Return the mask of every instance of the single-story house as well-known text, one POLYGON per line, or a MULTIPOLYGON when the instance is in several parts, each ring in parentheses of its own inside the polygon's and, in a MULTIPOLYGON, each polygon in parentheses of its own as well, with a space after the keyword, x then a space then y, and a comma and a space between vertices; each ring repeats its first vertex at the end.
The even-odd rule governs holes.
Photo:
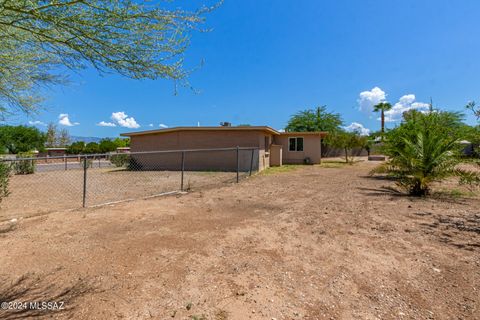
MULTIPOLYGON (((253 170, 260 171, 270 166, 279 166, 283 164, 295 164, 306 163, 317 164, 321 162, 321 140, 328 134, 324 132, 280 132, 268 126, 220 126, 218 127, 178 127, 146 131, 126 133, 120 134, 130 138, 130 148, 135 165, 142 169, 151 170, 178 170, 181 165, 181 152, 157 154, 153 153, 141 154, 134 154, 138 152, 145 152, 179 150, 233 148, 237 147, 246 148, 255 148, 253 155, 253 170)), ((213 151, 191 152, 185 153, 185 170, 235 171, 237 167, 237 157, 235 151, 213 151)), ((249 170, 252 159, 252 150, 239 150, 239 162, 240 170, 245 171, 249 170)))
POLYGON ((38 154, 39 157, 61 157, 66 155, 66 152, 67 148, 61 147, 52 147, 48 148, 45 148, 45 151, 38 154))

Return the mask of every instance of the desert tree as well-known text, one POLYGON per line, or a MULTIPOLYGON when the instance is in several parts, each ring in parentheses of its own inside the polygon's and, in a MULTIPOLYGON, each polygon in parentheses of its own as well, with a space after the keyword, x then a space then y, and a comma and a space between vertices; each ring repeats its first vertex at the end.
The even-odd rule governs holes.
POLYGON ((99 152, 101 153, 105 153, 112 152, 116 150, 117 146, 114 141, 110 140, 112 139, 104 138, 106 139, 102 139, 99 144, 99 152))
POLYGON ((4 126, 0 126, 0 148, 6 149, 9 153, 13 154, 29 152, 36 150, 41 151, 44 147, 46 137, 44 133, 34 127, 22 126, 10 126, 6 125, 4 126))
POLYGON ((27 113, 37 111, 41 105, 44 89, 67 81, 65 70, 78 70, 91 65, 101 73, 114 72, 133 79, 170 79, 178 83, 185 83, 189 70, 184 67, 183 55, 189 44, 189 40, 193 31, 200 30, 206 14, 218 4, 209 7, 204 5, 195 10, 173 9, 173 3, 139 0, 0 0, 0 95, 0 116, 4 117, 20 110, 27 113))
POLYGON ((90 142, 88 143, 87 143, 83 152, 87 154, 95 154, 100 152, 100 147, 98 143, 94 142, 90 142))
POLYGON ((354 158, 353 149, 358 148, 366 148, 368 141, 368 137, 360 135, 358 131, 349 132, 342 130, 338 130, 333 132, 328 135, 326 140, 326 144, 335 148, 343 149, 344 154, 346 163, 353 164, 354 158))
POLYGON ((130 139, 128 138, 120 138, 118 137, 113 140, 117 148, 120 147, 129 147, 130 143, 130 139))
POLYGON ((83 154, 86 146, 85 142, 81 141, 77 141, 72 143, 67 147, 67 154, 74 155, 83 154))
POLYGON ((327 111, 326 106, 321 106, 314 109, 309 109, 301 111, 291 116, 285 129, 289 132, 303 132, 324 131, 333 132, 339 130, 343 122, 341 118, 340 114, 327 111))
POLYGON ((49 148, 57 146, 57 126, 52 122, 50 123, 49 123, 47 127, 46 136, 45 147, 49 148))
POLYGON ((62 128, 58 134, 57 141, 57 145, 60 147, 66 147, 70 144, 71 140, 70 135, 67 129, 66 128, 62 128))

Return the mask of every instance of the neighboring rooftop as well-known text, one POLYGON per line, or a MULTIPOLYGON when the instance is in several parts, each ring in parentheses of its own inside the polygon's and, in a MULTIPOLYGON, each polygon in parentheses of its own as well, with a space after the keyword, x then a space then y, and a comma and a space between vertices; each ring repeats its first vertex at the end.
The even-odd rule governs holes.
POLYGON ((121 136, 128 136, 126 137, 145 135, 166 133, 184 131, 262 131, 270 133, 274 135, 317 135, 326 136, 328 132, 281 132, 274 129, 268 126, 209 126, 197 127, 191 126, 193 127, 177 127, 161 129, 143 131, 124 133, 121 134, 121 136))
POLYGON ((270 127, 266 126, 205 126, 203 127, 177 127, 162 129, 143 131, 126 133, 122 133, 121 136, 137 136, 142 135, 157 134, 173 132, 182 131, 263 131, 268 132, 272 134, 277 135, 282 134, 274 129, 270 127))

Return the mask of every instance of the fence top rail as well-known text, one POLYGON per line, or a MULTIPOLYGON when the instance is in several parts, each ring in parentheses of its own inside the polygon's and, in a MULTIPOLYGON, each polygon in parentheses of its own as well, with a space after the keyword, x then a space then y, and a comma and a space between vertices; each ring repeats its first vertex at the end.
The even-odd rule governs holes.
POLYGON ((225 151, 248 150, 258 150, 258 147, 232 147, 228 148, 218 148, 196 149, 184 149, 172 150, 150 151, 135 152, 121 153, 113 153, 91 154, 84 154, 59 156, 39 157, 17 158, 12 158, 0 159, 0 162, 12 162, 30 160, 42 160, 65 159, 79 159, 77 158, 86 159, 98 157, 114 156, 119 155, 156 154, 175 153, 179 153, 186 152, 184 153, 195 152, 206 152, 225 151))

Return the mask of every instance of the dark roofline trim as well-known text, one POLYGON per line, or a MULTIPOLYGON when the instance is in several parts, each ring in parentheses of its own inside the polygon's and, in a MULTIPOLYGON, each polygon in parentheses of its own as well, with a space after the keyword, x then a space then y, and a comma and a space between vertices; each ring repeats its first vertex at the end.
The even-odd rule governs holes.
POLYGON ((124 133, 120 134, 120 136, 128 136, 126 137, 154 134, 158 134, 174 132, 185 131, 265 131, 275 135, 280 135, 280 132, 270 127, 266 126, 242 126, 238 127, 178 127, 162 129, 124 133))
POLYGON ((288 136, 289 135, 298 135, 296 136, 303 135, 318 135, 323 137, 328 135, 328 132, 324 131, 319 131, 317 132, 281 132, 280 135, 288 136))

